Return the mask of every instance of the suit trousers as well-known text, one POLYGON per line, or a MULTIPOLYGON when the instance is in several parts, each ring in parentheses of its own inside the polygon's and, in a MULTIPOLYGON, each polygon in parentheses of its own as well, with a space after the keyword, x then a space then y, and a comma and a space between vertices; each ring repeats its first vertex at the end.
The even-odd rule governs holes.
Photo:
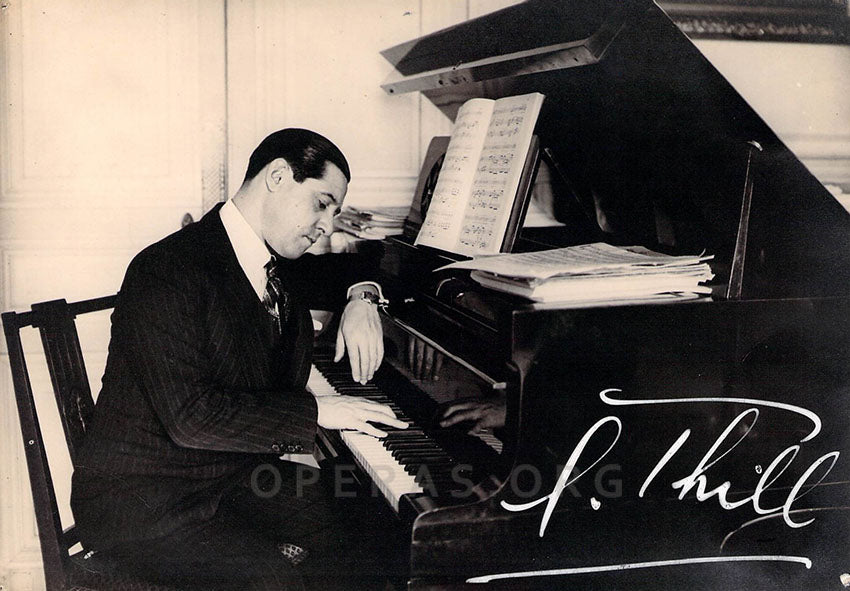
POLYGON ((320 471, 308 466, 275 460, 268 463, 259 463, 222 496, 217 511, 211 519, 185 527, 164 538, 123 545, 104 552, 124 570, 146 580, 192 590, 274 591, 308 589, 385 589, 404 584, 408 544, 404 530, 375 492, 357 486, 349 474, 334 466, 320 471), (281 544, 294 544, 306 551, 304 560, 296 565, 280 549, 281 544))

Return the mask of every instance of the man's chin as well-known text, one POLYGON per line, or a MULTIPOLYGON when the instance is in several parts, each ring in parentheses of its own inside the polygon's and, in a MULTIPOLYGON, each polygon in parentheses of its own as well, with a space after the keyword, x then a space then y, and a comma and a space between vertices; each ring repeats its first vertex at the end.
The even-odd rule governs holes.
POLYGON ((301 237, 303 238, 296 243, 290 244, 288 248, 277 251, 281 256, 288 259, 296 259, 298 258, 307 252, 316 252, 316 245, 321 243, 321 241, 313 241, 307 237, 301 237))
POLYGON ((288 248, 286 249, 276 250, 277 254, 281 257, 287 259, 296 259, 303 255, 307 248, 288 248))

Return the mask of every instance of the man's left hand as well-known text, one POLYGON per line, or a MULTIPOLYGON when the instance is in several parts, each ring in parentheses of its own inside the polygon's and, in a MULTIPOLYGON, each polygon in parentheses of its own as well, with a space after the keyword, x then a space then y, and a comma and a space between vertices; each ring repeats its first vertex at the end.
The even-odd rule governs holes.
POLYGON ((341 318, 340 325, 337 335, 334 361, 339 362, 347 349, 353 380, 362 384, 370 380, 381 363, 384 354, 383 337, 377 306, 354 296, 346 306, 341 318))

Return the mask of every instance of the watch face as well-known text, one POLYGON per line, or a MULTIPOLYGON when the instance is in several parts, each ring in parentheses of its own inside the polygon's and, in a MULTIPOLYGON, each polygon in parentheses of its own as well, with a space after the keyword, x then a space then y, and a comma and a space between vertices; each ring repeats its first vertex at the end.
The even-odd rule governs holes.
POLYGON ((378 306, 379 302, 379 297, 375 294, 371 292, 364 292, 360 295, 361 299, 369 302, 378 306))

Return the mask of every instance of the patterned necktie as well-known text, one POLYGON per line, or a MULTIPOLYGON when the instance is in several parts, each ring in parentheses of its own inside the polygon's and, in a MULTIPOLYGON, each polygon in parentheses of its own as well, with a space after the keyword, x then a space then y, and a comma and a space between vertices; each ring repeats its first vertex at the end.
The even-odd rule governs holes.
POLYGON ((278 332, 289 322, 290 309, 289 294, 284 289, 279 273, 279 269, 275 257, 273 256, 265 266, 267 281, 265 291, 263 295, 263 302, 267 310, 275 319, 278 332))

